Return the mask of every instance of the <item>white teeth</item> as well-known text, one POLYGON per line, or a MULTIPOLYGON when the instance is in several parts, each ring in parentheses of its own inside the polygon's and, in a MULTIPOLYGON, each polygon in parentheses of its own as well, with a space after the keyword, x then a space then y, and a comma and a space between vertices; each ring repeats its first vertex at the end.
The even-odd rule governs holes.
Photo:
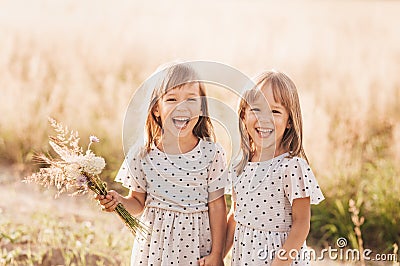
POLYGON ((190 119, 189 117, 174 117, 176 118, 172 118, 172 120, 174 124, 177 128, 181 129, 185 127, 186 127, 186 126, 190 119))
POLYGON ((261 133, 272 133, 273 130, 271 129, 257 128, 256 129, 257 131, 261 133))
POLYGON ((187 121, 191 119, 188 117, 174 117, 173 120, 183 121, 187 121))
POLYGON ((268 138, 270 136, 273 131, 273 129, 261 128, 255 128, 258 133, 259 137, 264 138, 268 138))

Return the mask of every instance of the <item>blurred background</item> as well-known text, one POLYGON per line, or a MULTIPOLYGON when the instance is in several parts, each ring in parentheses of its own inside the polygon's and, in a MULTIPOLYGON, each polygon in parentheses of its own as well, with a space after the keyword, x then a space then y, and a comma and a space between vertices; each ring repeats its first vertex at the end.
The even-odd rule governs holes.
MULTIPOLYGON (((334 247, 339 236, 348 239, 348 248, 370 248, 375 253, 398 254, 397 246, 400 242, 400 82, 400 32, 399 25, 400 1, 300 1, 292 2, 246 1, 161 2, 72 0, 48 1, 0 1, 0 261, 0 265, 128 265, 132 238, 115 215, 101 213, 95 203, 85 198, 64 197, 53 199, 54 192, 21 183, 22 177, 37 169, 38 165, 32 162, 32 155, 39 151, 48 151, 48 135, 54 134, 46 121, 50 115, 81 134, 81 145, 86 145, 87 136, 95 133, 102 141, 93 148, 107 160, 107 168, 103 175, 110 187, 126 193, 111 181, 123 159, 122 131, 124 115, 133 92, 160 65, 173 60, 210 60, 227 64, 252 77, 261 71, 274 68, 285 72, 296 82, 300 96, 304 121, 305 150, 326 198, 324 202, 312 208, 312 221, 308 244, 315 249, 334 247)), ((395 265, 388 261, 378 265, 395 265)), ((335 263, 329 260, 321 264, 335 263)))

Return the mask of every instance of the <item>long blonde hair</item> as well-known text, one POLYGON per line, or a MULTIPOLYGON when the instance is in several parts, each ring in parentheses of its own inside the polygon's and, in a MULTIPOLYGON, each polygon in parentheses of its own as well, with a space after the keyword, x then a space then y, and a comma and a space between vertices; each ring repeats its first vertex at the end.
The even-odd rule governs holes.
POLYGON ((284 73, 273 70, 262 73, 256 79, 256 85, 251 89, 246 91, 242 96, 238 111, 239 119, 239 129, 241 136, 241 144, 242 158, 236 166, 236 171, 238 175, 242 173, 245 166, 252 158, 256 148, 254 143, 247 131, 244 122, 246 110, 255 100, 262 87, 270 85, 272 89, 274 100, 281 103, 288 113, 288 122, 290 127, 286 129, 282 138, 281 147, 289 153, 289 157, 298 156, 305 159, 308 163, 308 160, 303 147, 303 127, 301 111, 297 90, 293 81, 284 73))
POLYGON ((198 82, 199 86, 199 93, 201 97, 201 107, 202 113, 198 121, 193 129, 193 134, 200 139, 206 140, 215 141, 215 136, 213 127, 209 115, 207 99, 204 84, 198 80, 199 78, 196 72, 190 64, 186 63, 175 63, 161 70, 161 78, 159 83, 154 88, 151 97, 151 101, 148 108, 148 112, 145 124, 145 128, 146 140, 144 148, 146 153, 150 152, 153 145, 157 145, 160 140, 162 131, 162 124, 160 118, 155 115, 154 112, 159 100, 168 90, 181 87, 187 83, 198 82))

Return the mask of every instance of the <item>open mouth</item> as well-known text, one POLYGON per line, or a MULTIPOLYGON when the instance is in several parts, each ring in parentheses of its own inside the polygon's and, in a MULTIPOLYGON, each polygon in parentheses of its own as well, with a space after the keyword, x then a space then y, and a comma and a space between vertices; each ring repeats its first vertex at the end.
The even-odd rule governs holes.
POLYGON ((255 132, 257 132, 260 138, 266 138, 270 136, 274 130, 273 129, 265 128, 258 127, 254 129, 257 131, 255 132))
POLYGON ((172 118, 172 121, 175 127, 180 130, 184 130, 187 126, 190 120, 190 118, 188 117, 176 117, 172 118))

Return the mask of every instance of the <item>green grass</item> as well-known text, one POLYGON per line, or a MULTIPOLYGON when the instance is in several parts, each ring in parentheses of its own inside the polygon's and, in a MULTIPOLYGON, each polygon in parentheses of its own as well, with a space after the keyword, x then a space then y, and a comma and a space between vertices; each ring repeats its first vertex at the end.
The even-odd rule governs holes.
MULTIPOLYGON (((15 177, 9 181, 1 183, 0 208, 0 265, 129 265, 130 254, 133 237, 130 232, 119 219, 116 214, 102 212, 92 199, 83 197, 75 198, 64 196, 54 200, 54 191, 44 190, 32 184, 23 184, 15 177)), ((0 171, 1 176, 9 175, 2 171, 0 171)))
POLYGON ((107 232, 102 229, 101 221, 81 221, 68 217, 54 217, 54 213, 43 213, 37 212, 26 218, 26 223, 17 223, 1 219, 0 222, 0 265, 129 265, 130 251, 130 243, 132 243, 132 238, 130 234, 114 232, 107 232))
POLYGON ((400 170, 393 156, 390 151, 393 140, 392 128, 385 123, 378 122, 371 127, 367 137, 363 140, 351 134, 345 135, 346 141, 351 140, 352 149, 347 150, 346 158, 351 158, 351 160, 339 161, 337 170, 335 175, 329 178, 336 181, 325 184, 324 191, 327 197, 323 203, 317 206, 313 206, 312 227, 310 237, 313 243, 321 246, 334 245, 339 237, 345 237, 349 242, 349 247, 358 248, 357 240, 349 211, 349 199, 355 200, 361 216, 365 217, 365 222, 361 227, 362 235, 364 242, 364 248, 369 248, 376 252, 392 252, 394 243, 400 243, 400 228, 398 224, 400 217, 400 200, 398 196, 400 192, 397 179, 400 174, 400 170))

